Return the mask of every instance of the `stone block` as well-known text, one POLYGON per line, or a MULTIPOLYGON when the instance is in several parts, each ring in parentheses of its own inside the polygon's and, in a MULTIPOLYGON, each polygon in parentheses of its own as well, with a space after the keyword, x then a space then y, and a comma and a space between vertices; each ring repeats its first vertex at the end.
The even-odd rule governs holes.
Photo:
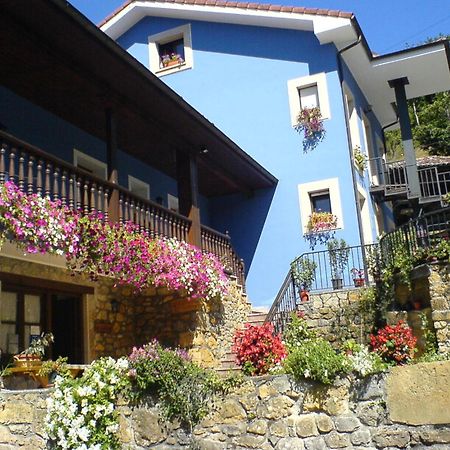
POLYGON ((278 393, 277 391, 271 384, 267 383, 264 383, 258 387, 258 394, 261 399, 264 399, 268 397, 276 395, 278 393))
POLYGON ((0 423, 3 424, 14 424, 32 423, 34 416, 34 410, 33 405, 20 400, 13 402, 8 402, 0 405, 0 423))
POLYGON ((243 435, 238 437, 234 439, 234 443, 239 446, 246 448, 255 449, 261 449, 261 447, 265 441, 265 437, 263 436, 257 436, 250 434, 245 434, 243 435))
POLYGON ((146 447, 150 444, 155 444, 163 441, 167 437, 160 423, 158 413, 155 411, 147 410, 142 408, 138 408, 133 411, 132 418, 135 425, 135 434, 136 444, 146 447))
POLYGON ((267 431, 268 426, 268 422, 267 421, 262 419, 258 419, 249 424, 247 428, 247 432, 250 433, 260 435, 265 435, 267 431))
POLYGON ((430 430, 426 430, 419 433, 421 439, 423 443, 428 445, 439 444, 447 444, 450 448, 450 429, 434 429, 430 430))
POLYGON ((370 401, 368 402, 361 402, 357 404, 356 408, 356 412, 357 416, 362 423, 369 426, 377 426, 381 423, 385 416, 386 412, 385 408, 382 403, 378 402, 370 401))
POLYGON ((275 450, 302 450, 304 449, 304 445, 302 439, 293 437, 288 437, 284 438, 281 438, 278 442, 275 447, 275 450))
POLYGON ((349 409, 349 394, 347 386, 317 386, 306 393, 303 404, 303 410, 307 412, 317 412, 322 411, 333 416, 342 415, 348 413, 349 409))
POLYGON ((410 441, 410 436, 408 430, 397 427, 379 427, 375 432, 372 437, 373 440, 377 447, 382 448, 393 447, 404 448, 408 446, 410 441))
POLYGON ((450 398, 448 394, 450 390, 450 360, 431 363, 424 363, 408 366, 396 367, 392 369, 387 379, 386 387, 389 418, 394 422, 402 423, 410 425, 421 425, 446 424, 450 423, 450 398))
POLYGON ((302 415, 295 419, 295 427, 298 437, 306 437, 315 436, 319 434, 318 429, 316 424, 315 415, 311 414, 306 415, 302 415))
POLYGON ((364 445, 362 446, 369 444, 371 440, 371 434, 369 430, 357 430, 351 434, 350 439, 353 445, 364 445))
POLYGON ((335 431, 333 431, 324 437, 325 441, 329 448, 333 449, 340 448, 351 448, 351 444, 349 435, 345 434, 340 434, 335 431))
POLYGON ((433 321, 437 321, 450 322, 450 310, 436 310, 432 312, 432 319, 433 321))
POLYGON ((286 417, 290 414, 291 408, 295 402, 288 397, 283 395, 278 396, 269 398, 268 400, 259 404, 257 408, 257 416, 261 418, 271 419, 276 420, 286 417))
POLYGON ((280 437, 287 437, 289 434, 289 429, 287 423, 283 420, 279 420, 274 422, 270 425, 270 435, 280 437))
POLYGON ((223 420, 223 423, 230 423, 237 422, 246 418, 246 413, 242 406, 238 402, 237 400, 231 399, 226 399, 222 404, 219 413, 219 420, 223 420))
POLYGON ((304 444, 306 450, 328 450, 323 437, 311 437, 303 440, 304 444))
POLYGON ((340 432, 352 432, 358 428, 360 427, 360 423, 358 419, 354 417, 350 416, 346 417, 345 416, 337 417, 335 418, 335 422, 336 430, 340 432))

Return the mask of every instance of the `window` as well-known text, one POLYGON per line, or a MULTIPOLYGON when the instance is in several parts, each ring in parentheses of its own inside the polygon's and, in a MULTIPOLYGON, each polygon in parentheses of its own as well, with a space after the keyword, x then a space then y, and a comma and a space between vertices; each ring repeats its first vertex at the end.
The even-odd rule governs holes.
POLYGON ((169 209, 174 212, 178 213, 179 211, 179 202, 178 197, 176 197, 170 194, 167 195, 168 201, 168 209, 169 209))
POLYGON ((103 179, 107 179, 107 165, 103 162, 84 153, 78 150, 74 149, 74 165, 83 170, 103 179))
POLYGON ((320 108, 323 120, 331 118, 327 88, 326 73, 319 73, 319 74, 297 78, 288 81, 288 94, 292 127, 297 124, 297 118, 299 111, 303 108, 319 107, 320 108))
POLYGON ((341 204, 339 184, 338 178, 331 178, 307 183, 299 184, 298 187, 300 210, 300 214, 303 234, 307 233, 307 226, 311 213, 315 211, 330 212, 337 217, 337 228, 343 228, 344 224, 341 204))
POLYGON ((134 194, 140 197, 145 199, 149 199, 150 197, 150 188, 149 184, 130 175, 128 177, 128 182, 129 190, 134 194))
POLYGON ((149 39, 149 54, 150 70, 157 75, 162 76, 182 70, 193 68, 192 48, 191 41, 191 34, 190 25, 188 24, 150 36, 149 39))
POLYGON ((300 101, 300 109, 307 108, 311 108, 320 107, 318 95, 318 91, 317 84, 308 87, 300 88, 298 90, 300 101))
POLYGON ((327 212, 332 213, 331 205, 331 201, 329 192, 328 190, 324 192, 316 192, 310 193, 311 210, 315 212, 327 212))

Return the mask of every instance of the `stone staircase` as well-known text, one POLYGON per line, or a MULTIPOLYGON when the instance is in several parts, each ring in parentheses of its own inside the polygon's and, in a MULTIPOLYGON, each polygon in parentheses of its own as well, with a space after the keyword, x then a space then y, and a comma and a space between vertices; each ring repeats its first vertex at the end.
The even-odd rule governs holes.
MULTIPOLYGON (((225 355, 221 362, 221 364, 218 369, 219 374, 225 374, 228 372, 232 372, 237 371, 241 368, 237 365, 235 361, 236 357, 234 353, 230 349, 225 355)), ((264 322, 268 312, 259 311, 256 309, 251 309, 253 310, 249 313, 247 323, 254 325, 262 325, 264 322)))

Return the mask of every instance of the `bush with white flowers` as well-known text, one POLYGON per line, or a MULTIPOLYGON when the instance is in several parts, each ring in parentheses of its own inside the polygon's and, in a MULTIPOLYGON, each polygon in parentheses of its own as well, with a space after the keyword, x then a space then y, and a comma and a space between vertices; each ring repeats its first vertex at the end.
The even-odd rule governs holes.
POLYGON ((78 379, 74 379, 58 377, 55 383, 55 390, 47 401, 46 431, 52 448, 57 449, 98 450, 110 450, 119 449, 120 445, 117 435, 118 427, 118 413, 115 406, 120 393, 127 389, 129 382, 128 374, 129 364, 127 358, 121 358, 117 360, 109 357, 96 360, 85 371, 82 377, 78 379))

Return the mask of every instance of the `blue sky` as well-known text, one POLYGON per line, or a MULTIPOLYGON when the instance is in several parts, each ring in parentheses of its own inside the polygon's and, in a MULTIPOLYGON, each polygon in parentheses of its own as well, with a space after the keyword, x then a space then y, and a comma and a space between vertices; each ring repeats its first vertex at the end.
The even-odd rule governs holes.
MULTIPOLYGON (((407 45, 419 43, 429 37, 434 37, 440 34, 450 34, 450 0, 281 0, 257 0, 262 3, 267 3, 336 9, 351 12, 355 14, 372 51, 383 54, 402 49, 407 45)), ((68 0, 72 4, 96 24, 124 2, 124 0, 68 0)))

